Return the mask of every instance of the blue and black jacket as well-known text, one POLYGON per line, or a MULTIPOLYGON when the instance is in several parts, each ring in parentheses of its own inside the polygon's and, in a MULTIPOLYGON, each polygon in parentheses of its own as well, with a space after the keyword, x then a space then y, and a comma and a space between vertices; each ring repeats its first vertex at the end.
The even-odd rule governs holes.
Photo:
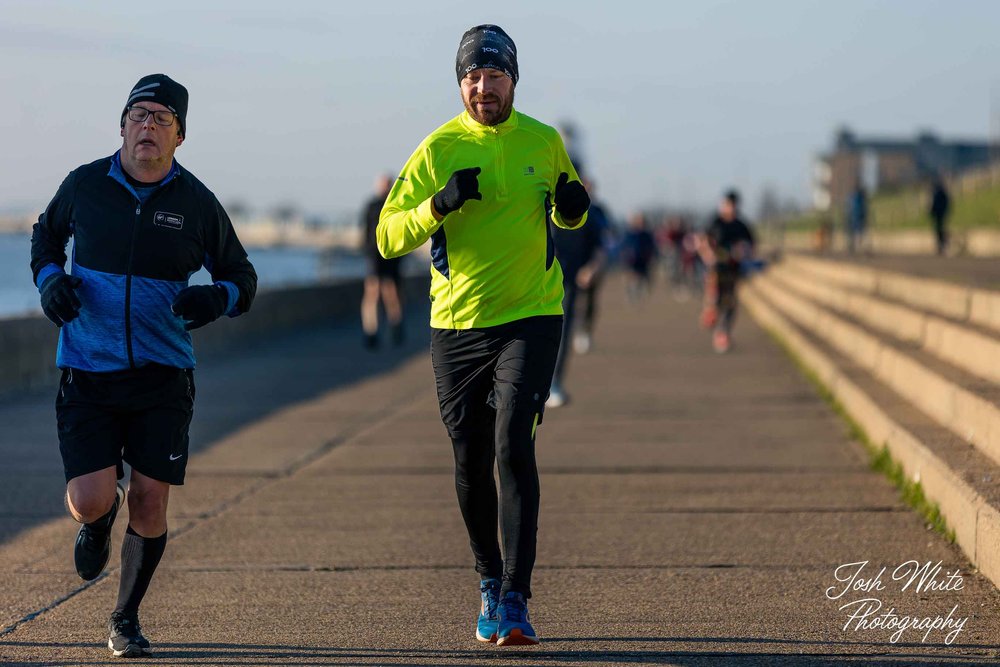
POLYGON ((171 305, 177 293, 187 286, 189 278, 204 265, 216 283, 224 286, 229 296, 227 314, 232 317, 249 310, 256 291, 257 276, 220 202, 198 179, 175 162, 168 176, 150 193, 140 193, 128 182, 117 153, 71 171, 32 230, 31 265, 35 284, 39 289, 50 276, 63 272, 67 259, 65 250, 70 237, 74 237, 72 274, 83 280, 77 291, 82 307, 78 317, 61 327, 57 355, 58 367, 100 372, 133 369, 153 363, 181 368, 195 368, 191 336, 184 328, 184 321, 172 313, 171 305))

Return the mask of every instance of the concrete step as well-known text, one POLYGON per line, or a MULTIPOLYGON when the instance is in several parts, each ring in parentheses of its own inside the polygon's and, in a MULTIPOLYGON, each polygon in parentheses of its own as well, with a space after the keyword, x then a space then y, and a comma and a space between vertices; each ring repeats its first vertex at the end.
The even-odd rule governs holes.
MULTIPOLYGON (((792 354, 825 386, 876 447, 885 446, 908 478, 919 483, 926 497, 937 506, 954 534, 956 542, 974 565, 995 584, 1000 585, 1000 467, 997 461, 915 406, 910 397, 897 390, 901 386, 890 371, 882 378, 872 372, 871 360, 882 356, 889 360, 898 352, 877 337, 842 319, 822 319, 822 309, 797 297, 790 298, 772 282, 756 277, 742 289, 742 300, 750 314, 766 329, 781 340, 792 354), (814 320, 802 316, 812 308, 814 320)), ((913 377, 910 382, 918 386, 923 378, 913 377)), ((920 369, 918 362, 911 362, 911 369, 920 369)))
POLYGON ((1000 464, 1000 392, 994 384, 984 382, 955 367, 951 367, 912 345, 906 345, 870 329, 799 295, 769 276, 761 276, 753 282, 757 289, 785 316, 864 368, 937 422, 976 447, 995 462, 1000 464))
POLYGON ((831 259, 801 254, 791 254, 783 261, 787 266, 822 279, 829 284, 849 288, 855 293, 864 293, 892 299, 906 305, 932 313, 949 317, 961 322, 967 322, 1000 332, 1000 291, 978 287, 968 282, 914 275, 844 260, 831 259))
POLYGON ((933 355, 981 378, 1000 384, 1000 340, 996 332, 982 325, 930 313, 925 310, 904 304, 898 300, 867 293, 862 293, 832 283, 814 273, 794 265, 778 264, 767 274, 802 296, 900 341, 914 344, 933 355))

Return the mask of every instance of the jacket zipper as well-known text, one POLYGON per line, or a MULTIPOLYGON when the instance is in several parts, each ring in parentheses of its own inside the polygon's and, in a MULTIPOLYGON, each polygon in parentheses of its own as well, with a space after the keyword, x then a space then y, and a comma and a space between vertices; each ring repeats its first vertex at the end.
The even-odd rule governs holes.
POLYGON ((507 199, 507 193, 504 162, 499 131, 495 128, 491 128, 494 138, 494 144, 497 157, 497 170, 498 198, 503 199, 507 199))
POLYGON ((125 307, 125 331, 128 361, 131 369, 135 368, 132 343, 131 320, 131 309, 130 305, 132 274, 132 268, 134 252, 137 237, 140 224, 141 204, 137 203, 135 211, 135 220, 133 228, 126 271, 125 307))

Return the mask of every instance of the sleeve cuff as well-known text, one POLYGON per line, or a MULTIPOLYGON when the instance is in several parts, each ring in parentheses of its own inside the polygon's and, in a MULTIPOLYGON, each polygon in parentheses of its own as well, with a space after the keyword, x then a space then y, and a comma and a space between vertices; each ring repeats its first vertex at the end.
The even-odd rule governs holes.
POLYGON ((578 229, 581 227, 587 222, 589 211, 585 212, 577 224, 570 226, 557 211, 553 206, 552 215, 553 220, 558 227, 571 230, 578 229))
POLYGON ((233 318, 241 313, 235 308, 239 297, 239 291, 237 287, 234 283, 227 281, 219 281, 214 284, 224 287, 228 296, 227 305, 225 314, 233 318))
POLYGON ((45 266, 40 270, 36 279, 36 287, 40 292, 42 287, 48 278, 56 274, 64 273, 63 268, 53 262, 45 266))
POLYGON ((443 218, 440 222, 434 217, 432 203, 433 195, 420 204, 416 209, 417 217, 417 222, 427 231, 433 233, 443 222, 443 218))

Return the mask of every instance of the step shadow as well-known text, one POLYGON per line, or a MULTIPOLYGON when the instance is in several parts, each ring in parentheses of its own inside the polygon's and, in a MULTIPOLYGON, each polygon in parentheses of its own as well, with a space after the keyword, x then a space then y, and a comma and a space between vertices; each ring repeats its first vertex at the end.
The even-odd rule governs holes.
MULTIPOLYGON (((504 648, 484 645, 473 649, 400 649, 355 647, 347 648, 266 644, 217 643, 155 644, 154 660, 173 664, 210 662, 217 665, 241 664, 328 665, 378 664, 392 667, 417 664, 478 665, 496 664, 498 660, 516 660, 519 664, 556 665, 570 663, 676 665, 682 667, 714 665, 785 665, 793 667, 864 665, 871 667, 893 667, 924 664, 947 667, 996 665, 996 659, 974 656, 945 656, 925 650, 942 646, 841 641, 818 642, 775 639, 720 637, 583 637, 545 639, 541 646, 533 648, 504 648), (571 650, 558 645, 580 641, 616 643, 654 642, 707 645, 705 650, 571 650), (712 644, 729 645, 751 643, 788 647, 786 652, 761 650, 736 651, 712 649, 712 644), (890 649, 911 649, 890 654, 878 653, 890 649)), ((94 650, 93 662, 76 659, 9 662, 3 664, 23 666, 105 664, 103 647, 94 644, 0 641, 0 658, 4 648, 19 649, 37 648, 40 653, 69 648, 94 650)), ((956 652, 974 650, 991 653, 993 646, 963 644, 946 647, 956 652)))

